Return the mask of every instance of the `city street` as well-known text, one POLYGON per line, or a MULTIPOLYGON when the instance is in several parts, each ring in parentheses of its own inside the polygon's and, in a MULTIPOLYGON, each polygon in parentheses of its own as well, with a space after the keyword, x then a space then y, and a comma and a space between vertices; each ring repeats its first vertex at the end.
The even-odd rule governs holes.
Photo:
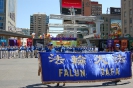
MULTIPOLYGON (((30 58, 28 59, 0 59, 0 88, 44 88, 53 87, 57 84, 42 85, 41 83, 41 79, 39 75, 38 77, 38 60, 34 58, 35 59, 30 58)), ((129 79, 131 80, 122 80, 122 82, 118 83, 118 85, 103 86, 102 83, 104 82, 88 83, 67 83, 65 87, 66 88, 78 88, 76 87, 81 88, 98 88, 96 87, 101 88, 105 87, 108 88, 133 88, 133 79, 129 79)), ((62 88, 62 83, 61 86, 62 88)))

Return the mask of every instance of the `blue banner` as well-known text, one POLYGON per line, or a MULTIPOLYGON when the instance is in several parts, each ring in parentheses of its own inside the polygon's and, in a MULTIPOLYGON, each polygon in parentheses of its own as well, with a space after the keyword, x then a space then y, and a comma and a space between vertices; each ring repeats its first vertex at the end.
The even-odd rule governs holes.
POLYGON ((40 57, 42 73, 42 81, 45 82, 73 82, 98 81, 106 80, 123 79, 127 79, 132 77, 131 65, 130 52, 123 52, 105 53, 50 53, 40 52, 40 57))

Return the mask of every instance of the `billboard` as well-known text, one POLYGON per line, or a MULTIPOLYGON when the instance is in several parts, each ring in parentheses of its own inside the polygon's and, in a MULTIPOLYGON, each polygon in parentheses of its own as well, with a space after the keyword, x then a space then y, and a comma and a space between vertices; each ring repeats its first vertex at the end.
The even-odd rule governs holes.
POLYGON ((4 13, 4 0, 0 0, 0 13, 4 13))
POLYGON ((68 15, 70 15, 71 14, 70 9, 72 6, 74 8, 76 16, 77 15, 81 15, 82 10, 81 12, 82 6, 82 0, 61 0, 60 3, 61 8, 60 6, 61 12, 61 14, 68 15))
POLYGON ((15 19, 16 9, 16 0, 7 0, 9 1, 8 4, 8 15, 15 23, 15 21, 16 17, 15 19))
POLYGON ((121 23, 121 20, 119 19, 111 19, 111 30, 113 31, 117 30, 115 31, 120 30, 122 29, 121 23))
MULTIPOLYGON (((61 14, 67 15, 71 15, 70 8, 61 8, 62 10, 61 14)), ((81 8, 74 8, 75 12, 76 15, 80 15, 82 11, 81 12, 81 8)))
POLYGON ((69 7, 78 8, 82 8, 82 0, 62 0, 62 8, 71 8, 69 7))
POLYGON ((121 13, 121 8, 110 7, 110 14, 116 14, 120 15, 121 13))

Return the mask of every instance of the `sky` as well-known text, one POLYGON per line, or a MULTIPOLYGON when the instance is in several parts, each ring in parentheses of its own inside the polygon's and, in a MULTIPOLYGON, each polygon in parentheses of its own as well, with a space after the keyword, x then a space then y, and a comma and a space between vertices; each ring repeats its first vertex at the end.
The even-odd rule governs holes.
MULTIPOLYGON (((17 27, 22 28, 30 28, 30 15, 34 14, 35 13, 44 13, 48 15, 53 14, 60 14, 60 7, 59 0, 17 0, 17 24, 16 22, 17 27)), ((107 8, 112 7, 120 7, 120 0, 91 0, 94 1, 98 1, 101 5, 102 3, 102 9, 103 13, 106 13, 107 9, 107 8)), ((50 23, 62 23, 62 21, 60 20, 50 20, 50 23)), ((50 28, 50 30, 57 29, 55 28, 50 28)))

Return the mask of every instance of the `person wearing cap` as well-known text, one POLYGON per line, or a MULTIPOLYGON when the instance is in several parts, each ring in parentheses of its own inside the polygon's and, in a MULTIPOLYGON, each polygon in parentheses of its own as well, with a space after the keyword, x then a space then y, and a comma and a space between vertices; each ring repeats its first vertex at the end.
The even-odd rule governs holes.
POLYGON ((120 44, 116 44, 115 47, 114 52, 119 52, 120 50, 120 44))
POLYGON ((65 48, 62 43, 61 46, 59 48, 59 52, 65 53, 63 52, 65 52, 65 48))
POLYGON ((56 52, 55 48, 54 48, 52 43, 48 44, 48 49, 47 47, 46 52, 56 53, 56 52))
MULTIPOLYGON (((65 48, 62 43, 60 48, 59 46, 59 52, 65 53, 65 48)), ((57 86, 58 87, 60 83, 57 83, 56 87, 57 86)), ((63 83, 63 86, 65 86, 65 83, 63 83)))
MULTIPOLYGON (((120 44, 116 44, 115 47, 114 52, 120 52, 120 44)), ((121 80, 116 80, 111 82, 117 82, 115 83, 120 82, 121 82, 121 80)))

